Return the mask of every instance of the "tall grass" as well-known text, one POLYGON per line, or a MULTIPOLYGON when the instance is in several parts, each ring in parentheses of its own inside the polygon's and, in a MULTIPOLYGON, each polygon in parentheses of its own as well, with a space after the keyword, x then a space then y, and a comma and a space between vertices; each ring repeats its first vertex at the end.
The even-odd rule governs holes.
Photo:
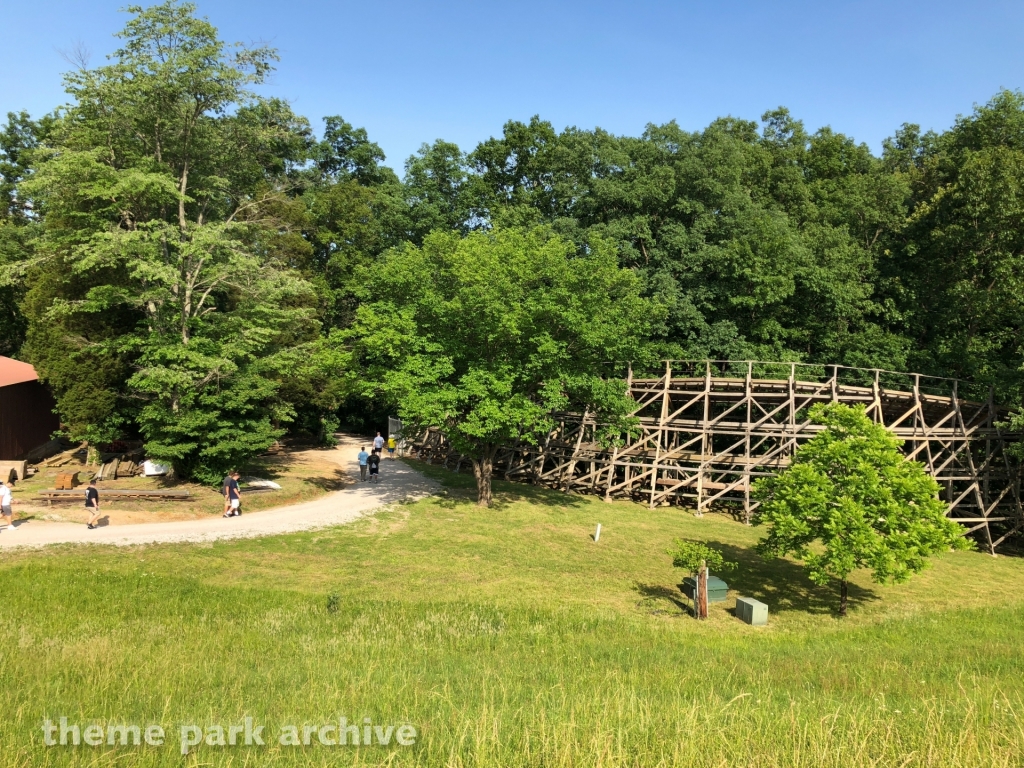
POLYGON ((502 485, 502 504, 480 512, 453 487, 448 497, 402 507, 353 526, 285 537, 203 545, 152 546, 130 550, 71 548, 13 555, 0 564, 0 695, 0 766, 356 765, 501 767, 512 766, 1017 766, 1024 754, 1022 648, 1024 644, 1024 569, 1018 560, 963 553, 941 558, 922 579, 889 589, 862 581, 850 619, 833 618, 831 593, 814 589, 792 563, 763 564, 749 551, 757 533, 729 520, 580 499, 502 485), (683 610, 665 548, 679 536, 700 535, 732 546, 742 565, 730 581, 770 601, 772 625, 762 630, 742 625, 720 604, 706 623, 695 622, 683 610), (293 747, 276 744, 278 726, 327 723, 341 718, 417 726, 421 734, 415 747, 293 747), (169 731, 165 747, 44 747, 40 724, 63 716, 76 723, 160 723, 169 731), (198 747, 185 758, 178 754, 177 727, 182 723, 231 725, 248 715, 266 726, 266 747, 198 747), (599 545, 587 537, 597 520, 605 525, 599 545))

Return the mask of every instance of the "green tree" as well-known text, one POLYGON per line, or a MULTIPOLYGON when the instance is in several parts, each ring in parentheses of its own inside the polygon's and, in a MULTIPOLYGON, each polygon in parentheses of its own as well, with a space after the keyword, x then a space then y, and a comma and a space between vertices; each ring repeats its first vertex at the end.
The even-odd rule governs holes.
POLYGON ((839 404, 817 404, 810 411, 811 422, 822 425, 822 431, 795 451, 791 464, 778 475, 755 482, 753 497, 761 502, 755 513, 754 524, 768 526, 768 533, 758 546, 764 555, 779 557, 791 555, 805 563, 812 581, 823 586, 833 578, 840 581, 840 616, 847 613, 847 577, 857 568, 871 568, 874 581, 902 583, 925 568, 929 556, 946 550, 970 548, 959 525, 945 517, 945 505, 938 499, 939 485, 925 472, 921 464, 907 460, 899 450, 901 442, 882 426, 869 421, 863 409, 839 404))
POLYGON ((10 219, 0 216, 0 269, 4 270, 0 277, 0 355, 9 356, 16 355, 23 345, 27 324, 20 306, 24 294, 23 285, 16 277, 19 267, 30 259, 31 228, 20 226, 10 219))
POLYGON ((38 121, 32 120, 27 112, 7 113, 7 122, 0 131, 0 355, 10 356, 18 353, 24 341, 27 323, 20 305, 24 298, 23 269, 30 262, 32 250, 31 242, 38 229, 39 223, 31 208, 29 201, 19 192, 19 186, 31 173, 31 153, 45 137, 53 122, 52 115, 38 121))
POLYGON ((693 598, 695 619, 707 619, 707 588, 706 577, 711 569, 721 572, 733 569, 737 563, 725 560, 724 555, 718 550, 704 542, 676 539, 673 548, 667 552, 672 556, 672 566, 688 571, 695 580, 695 587, 693 598))
POLYGON ((672 356, 793 359, 902 368, 909 344, 889 329, 889 308, 876 297, 877 265, 885 235, 903 225, 907 189, 904 178, 890 172, 865 146, 825 128, 811 135, 784 108, 765 113, 760 124, 731 118, 716 120, 701 132, 685 132, 674 123, 650 125, 641 137, 619 137, 600 130, 569 128, 558 134, 547 121, 508 122, 501 137, 482 142, 469 156, 475 176, 464 183, 480 216, 496 224, 545 223, 583 248, 593 235, 615 243, 621 264, 637 270, 646 292, 668 307, 664 323, 654 329, 665 354, 672 356))
POLYGON ((428 233, 435 230, 444 230, 465 232, 472 228, 476 216, 474 180, 467 160, 457 145, 439 140, 430 145, 423 144, 417 153, 406 161, 403 188, 404 201, 408 207, 406 229, 408 239, 420 245, 428 233))
POLYGON ((381 164, 386 158, 379 145, 370 141, 366 129, 354 127, 340 116, 324 117, 324 138, 313 150, 314 167, 321 177, 337 180, 353 179, 366 186, 375 186, 396 179, 392 170, 381 164))
POLYGON ((736 563, 725 560, 724 555, 718 550, 704 542, 678 539, 668 553, 672 556, 672 563, 674 567, 686 570, 692 575, 697 574, 700 569, 706 567, 711 570, 720 571, 726 571, 734 568, 736 563))
POLYGON ((293 404, 296 412, 290 428, 308 433, 323 444, 332 444, 339 421, 339 407, 359 408, 349 400, 344 377, 338 365, 345 361, 331 335, 351 325, 360 302, 361 274, 383 251, 408 239, 410 227, 409 208, 403 186, 393 170, 382 164, 386 157, 380 147, 369 139, 366 129, 354 127, 338 115, 324 118, 324 137, 311 148, 311 163, 302 170, 303 183, 301 197, 306 209, 302 234, 312 253, 300 269, 317 293, 318 317, 322 327, 321 338, 288 355, 288 374, 281 377, 278 395, 283 401, 293 404))
POLYGON ((312 288, 293 268, 309 258, 309 246, 300 234, 305 208, 290 194, 311 147, 308 125, 279 100, 258 97, 248 89, 264 80, 276 56, 270 49, 225 46, 207 20, 195 17, 193 4, 170 1, 148 8, 128 7, 133 17, 119 35, 123 43, 106 66, 69 73, 65 83, 73 102, 54 127, 31 178, 20 186, 46 218, 29 282, 32 310, 29 347, 45 378, 68 378, 68 356, 88 371, 104 359, 114 363, 101 369, 127 379, 105 382, 109 392, 126 391, 128 398, 109 397, 99 408, 79 407, 80 386, 57 391, 61 413, 91 415, 114 427, 135 419, 153 458, 171 462, 182 476, 210 480, 271 444, 293 411, 277 394, 286 350, 316 339, 312 288))
POLYGON ((915 350, 909 361, 915 370, 973 380, 981 385, 973 395, 985 398, 989 384, 996 386, 999 400, 1019 404, 1024 393, 1024 237, 1024 92, 1003 91, 940 135, 920 133, 916 126, 906 126, 885 146, 885 161, 894 175, 906 180, 910 211, 902 226, 884 240, 887 250, 880 285, 897 310, 898 325, 915 350))
POLYGON ((320 318, 327 330, 346 327, 351 323, 358 300, 358 272, 385 249, 404 240, 406 212, 399 180, 392 170, 381 164, 385 158, 379 146, 369 140, 365 129, 355 128, 339 116, 325 117, 324 139, 312 148, 312 166, 304 171, 309 180, 301 194, 308 210, 304 235, 313 252, 304 273, 316 286, 321 299, 320 318))
POLYGON ((480 506, 490 506, 493 460, 500 446, 541 440, 555 424, 555 412, 571 409, 585 410, 597 418, 609 440, 629 426, 630 399, 625 395, 624 383, 602 379, 603 362, 636 358, 643 353, 643 339, 660 309, 640 297, 636 275, 617 266, 613 249, 597 240, 589 252, 578 257, 574 246, 544 230, 500 230, 461 237, 457 233, 434 232, 418 247, 411 245, 386 253, 368 274, 369 301, 360 307, 351 334, 355 368, 366 383, 361 390, 398 404, 399 416, 414 429, 440 427, 458 451, 472 460, 480 506))

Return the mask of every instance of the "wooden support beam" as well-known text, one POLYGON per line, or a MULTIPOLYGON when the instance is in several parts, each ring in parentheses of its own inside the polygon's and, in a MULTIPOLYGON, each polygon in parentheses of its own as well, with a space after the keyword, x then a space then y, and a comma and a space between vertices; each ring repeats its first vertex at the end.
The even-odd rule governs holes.
MULTIPOLYGON (((589 414, 555 414, 557 426, 538 447, 519 443, 500 453, 496 468, 511 479, 530 477, 535 483, 563 489, 602 494, 606 500, 623 496, 645 501, 649 508, 664 502, 692 503, 698 516, 714 504, 725 502, 742 507, 747 522, 759 504, 751 500, 750 489, 757 478, 772 475, 786 466, 795 449, 822 429, 800 417, 811 404, 834 402, 864 405, 867 415, 905 441, 905 455, 920 462, 941 483, 948 515, 979 536, 990 552, 1024 527, 1020 464, 1006 447, 1024 440, 1024 435, 1007 433, 999 425, 1008 420, 1008 410, 997 407, 991 394, 985 403, 963 400, 956 381, 935 379, 923 375, 790 363, 703 361, 699 364, 666 362, 659 378, 637 378, 629 365, 625 387, 635 401, 639 432, 609 449, 595 443, 598 426, 589 414), (949 396, 933 394, 939 382, 949 390, 949 396), (764 371, 777 372, 778 378, 765 377, 764 371)), ((420 440, 420 456, 458 467, 464 458, 456 455, 436 429, 420 440)))

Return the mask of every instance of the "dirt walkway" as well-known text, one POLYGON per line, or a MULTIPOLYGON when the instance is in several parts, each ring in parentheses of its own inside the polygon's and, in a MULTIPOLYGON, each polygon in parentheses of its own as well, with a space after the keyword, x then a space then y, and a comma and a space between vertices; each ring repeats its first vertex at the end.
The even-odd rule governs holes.
POLYGON ((356 455, 365 438, 343 437, 335 451, 323 454, 336 460, 353 482, 351 486, 313 501, 243 515, 237 518, 210 517, 197 520, 105 526, 90 531, 85 525, 34 520, 19 521, 13 530, 0 530, 0 549, 68 543, 98 543, 123 546, 156 543, 195 542, 274 535, 348 523, 369 512, 399 501, 424 497, 436 492, 438 485, 401 462, 385 460, 381 462, 381 481, 375 484, 358 482, 359 471, 356 455))

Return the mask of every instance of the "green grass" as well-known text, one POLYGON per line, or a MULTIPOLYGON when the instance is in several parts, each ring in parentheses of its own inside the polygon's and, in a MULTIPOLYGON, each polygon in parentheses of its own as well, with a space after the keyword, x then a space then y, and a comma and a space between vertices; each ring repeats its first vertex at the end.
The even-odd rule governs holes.
POLYGON ((698 519, 679 509, 654 509, 498 483, 498 506, 480 511, 468 498, 471 479, 427 468, 448 484, 447 496, 402 506, 347 527, 250 541, 121 549, 67 548, 4 555, 0 601, 0 766, 363 765, 498 766, 1018 766, 1024 754, 1024 560, 971 553, 948 554, 908 585, 885 587, 857 578, 848 619, 834 618, 835 593, 812 586, 795 563, 763 563, 750 550, 759 532, 715 514, 698 519), (268 727, 327 723, 340 717, 391 724, 412 723, 422 732, 415 747, 286 747, 201 747, 185 759, 178 754, 177 724, 232 724, 247 715, 268 727), (750 628, 731 616, 735 593, 702 624, 687 616, 666 551, 675 536, 704 538, 723 545, 741 568, 725 577, 739 594, 759 596, 772 608, 769 628, 750 628), (160 723, 169 730, 164 747, 43 747, 40 724, 45 717, 81 723, 160 723), (604 526, 599 544, 589 537, 598 521, 604 526))

